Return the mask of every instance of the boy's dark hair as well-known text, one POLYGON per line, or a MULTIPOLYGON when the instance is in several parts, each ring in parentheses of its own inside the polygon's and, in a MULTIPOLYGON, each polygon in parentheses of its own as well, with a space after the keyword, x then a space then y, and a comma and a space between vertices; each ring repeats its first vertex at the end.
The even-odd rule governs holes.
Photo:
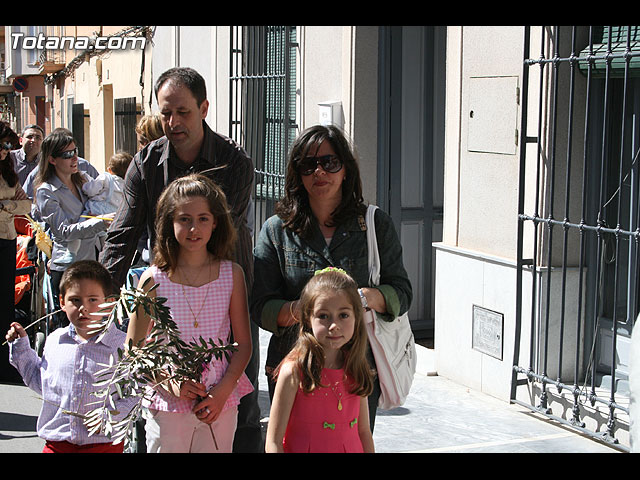
POLYGON ((60 295, 64 297, 68 288, 73 284, 81 280, 88 279, 95 281, 101 285, 106 297, 112 293, 112 279, 105 267, 96 261, 92 260, 80 260, 72 264, 66 269, 61 278, 59 286, 60 295))
POLYGON ((109 164, 109 168, 112 174, 124 179, 126 172, 131 161, 132 157, 129 153, 125 152, 118 152, 110 158, 109 164))

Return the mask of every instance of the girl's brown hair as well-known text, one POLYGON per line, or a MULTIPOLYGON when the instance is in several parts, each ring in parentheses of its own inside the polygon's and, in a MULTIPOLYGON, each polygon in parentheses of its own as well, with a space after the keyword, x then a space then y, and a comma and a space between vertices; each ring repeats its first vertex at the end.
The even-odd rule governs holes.
POLYGON ((210 210, 216 221, 216 227, 207 245, 207 250, 219 259, 233 260, 236 235, 236 230, 232 223, 230 211, 224 193, 220 187, 209 178, 201 174, 191 174, 172 181, 161 194, 157 206, 155 221, 156 240, 154 248, 154 264, 163 271, 173 271, 176 266, 180 247, 175 237, 173 224, 175 212, 179 204, 194 197, 202 197, 207 200, 210 210))
POLYGON ((316 299, 322 294, 330 292, 341 292, 346 294, 353 308, 355 319, 353 336, 341 349, 343 353, 345 373, 353 379, 349 393, 361 396, 369 396, 373 389, 373 374, 366 357, 368 343, 361 302, 357 289, 357 284, 349 275, 339 270, 329 270, 315 275, 311 278, 301 293, 300 302, 301 315, 299 336, 296 343, 291 351, 275 371, 273 376, 277 376, 281 365, 288 361, 294 361, 301 378, 301 385, 304 392, 308 393, 319 387, 324 387, 321 383, 321 374, 324 363, 323 347, 319 344, 313 333, 311 325, 311 317, 316 299))

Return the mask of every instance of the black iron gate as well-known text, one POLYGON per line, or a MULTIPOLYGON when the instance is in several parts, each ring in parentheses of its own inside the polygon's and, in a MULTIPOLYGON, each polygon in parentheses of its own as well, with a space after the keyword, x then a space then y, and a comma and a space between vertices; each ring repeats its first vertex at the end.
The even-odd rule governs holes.
POLYGON ((511 400, 624 450, 617 437, 628 416, 628 375, 625 350, 638 312, 640 208, 638 155, 640 151, 640 80, 638 73, 640 27, 541 27, 533 31, 529 26, 525 29, 522 85, 522 120, 520 138, 520 160, 517 268, 516 331, 511 400), (554 410, 550 404, 566 393, 564 409, 554 410), (532 45, 532 36, 539 36, 540 48, 532 45))
POLYGON ((297 133, 296 110, 296 26, 231 26, 230 49, 230 137, 242 145, 253 159, 255 171, 255 181, 253 195, 255 209, 253 221, 255 239, 263 222, 273 213, 276 203, 283 195, 284 179, 289 149, 297 133))
POLYGON ((136 97, 128 97, 126 98, 119 98, 114 100, 115 141, 115 152, 125 152, 134 155, 137 151, 137 139, 135 129, 137 122, 138 115, 142 113, 137 107, 136 97))

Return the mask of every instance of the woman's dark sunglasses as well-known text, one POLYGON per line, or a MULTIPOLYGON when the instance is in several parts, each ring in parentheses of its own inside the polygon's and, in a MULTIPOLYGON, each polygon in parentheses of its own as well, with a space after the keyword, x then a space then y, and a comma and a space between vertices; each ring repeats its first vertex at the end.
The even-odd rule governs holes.
POLYGON ((337 155, 323 155, 325 156, 313 157, 305 157, 299 161, 298 168, 301 175, 306 176, 310 175, 315 172, 319 164, 326 173, 335 173, 341 170, 343 163, 337 155))
POLYGON ((55 157, 53 158, 58 158, 69 159, 74 157, 78 153, 78 149, 77 147, 72 150, 62 152, 56 155, 52 155, 55 157))
POLYGON ((12 148, 12 144, 8 142, 4 142, 0 144, 0 148, 4 150, 11 150, 12 148))

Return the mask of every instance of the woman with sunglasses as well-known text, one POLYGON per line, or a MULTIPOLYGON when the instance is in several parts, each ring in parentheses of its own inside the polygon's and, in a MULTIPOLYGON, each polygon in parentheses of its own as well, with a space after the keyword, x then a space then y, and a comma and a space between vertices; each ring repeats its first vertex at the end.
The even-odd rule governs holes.
MULTIPOLYGON (((291 349, 298 335, 298 299, 303 288, 315 271, 331 266, 343 268, 358 283, 364 304, 382 314, 396 316, 408 311, 412 298, 412 288, 402 261, 402 248, 390 217, 380 209, 376 209, 375 220, 378 244, 382 263, 381 284, 378 288, 368 288, 368 258, 365 220, 366 206, 363 199, 359 168, 351 146, 341 130, 333 126, 318 125, 305 129, 292 145, 286 175, 284 196, 276 207, 276 213, 263 224, 254 251, 255 277, 251 303, 251 317, 260 327, 272 332, 266 362, 266 366, 270 397, 273 398, 274 383, 271 373, 291 349)), ((370 423, 373 428, 380 390, 378 380, 369 399, 370 423)), ((372 355, 369 351, 370 364, 375 368, 372 355)))
MULTIPOLYGON (((16 270, 17 234, 15 227, 14 216, 29 213, 30 207, 30 202, 21 186, 11 158, 9 152, 14 148, 12 142, 17 142, 18 136, 11 128, 7 122, 0 121, 0 266, 0 323, 0 329, 7 329, 15 319, 15 274, 16 270)), ((8 349, 5 345, 0 352, 0 382, 22 382, 17 372, 8 362, 8 349)))
MULTIPOLYGON (((78 169, 78 150, 72 136, 62 131, 54 131, 43 140, 37 174, 34 184, 34 198, 40 219, 47 224, 53 244, 52 255, 49 265, 52 293, 55 301, 58 301, 59 291, 58 286, 63 273, 70 264, 79 260, 96 260, 99 252, 98 234, 107 230, 109 221, 101 218, 113 218, 114 214, 104 215, 99 218, 83 218, 85 204, 89 198, 82 192, 82 185, 91 178, 78 169)), ((64 320, 64 314, 56 318, 64 320)))

